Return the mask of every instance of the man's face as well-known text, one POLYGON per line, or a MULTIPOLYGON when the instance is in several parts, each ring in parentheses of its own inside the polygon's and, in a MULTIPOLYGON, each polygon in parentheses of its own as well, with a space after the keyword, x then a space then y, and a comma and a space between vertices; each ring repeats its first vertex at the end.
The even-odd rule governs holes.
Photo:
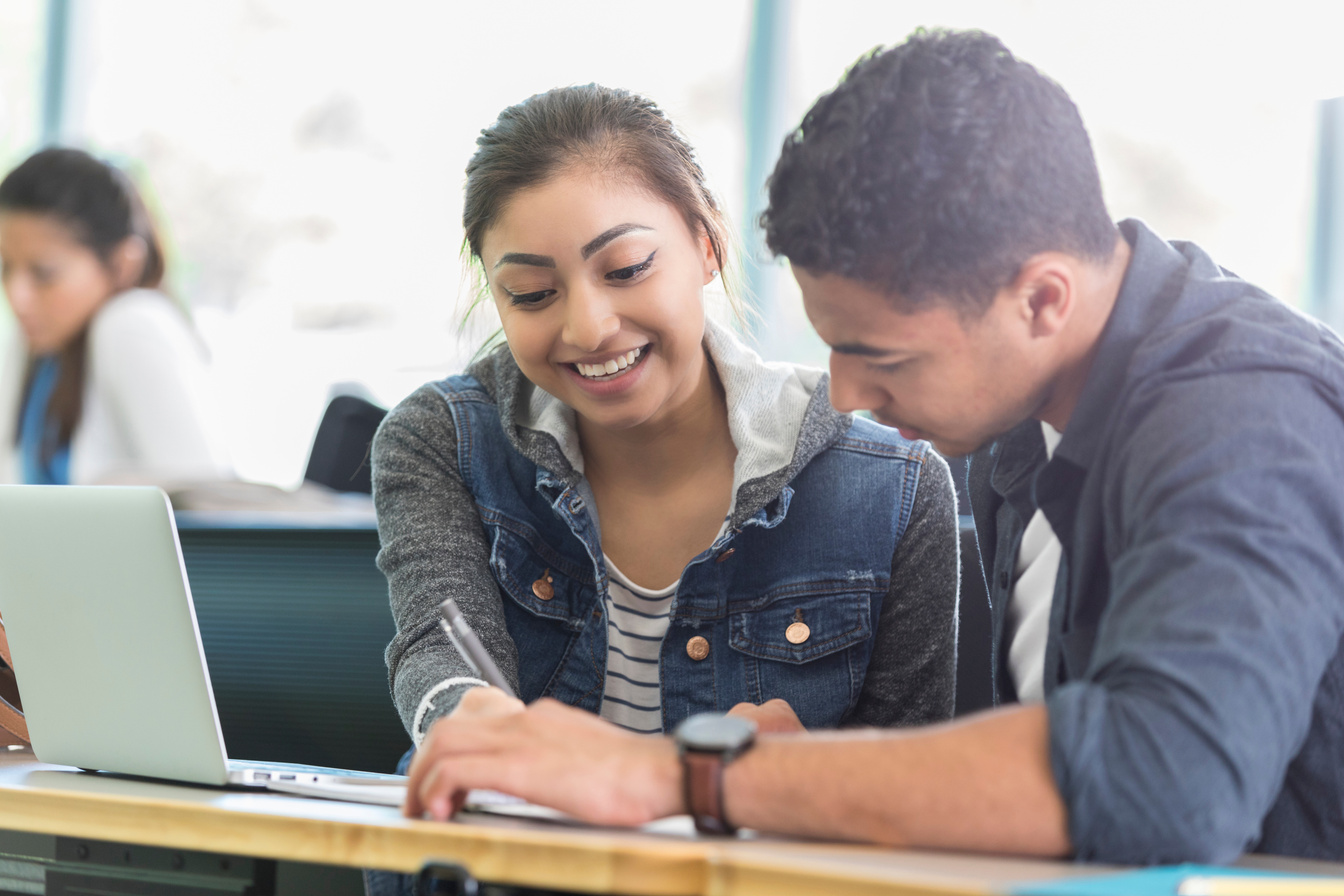
POLYGON ((1029 305, 1005 289, 979 318, 962 317, 945 302, 912 313, 899 310, 900 301, 853 280, 829 274, 815 275, 794 265, 808 317, 821 338, 830 346, 831 402, 841 412, 869 409, 881 423, 900 429, 904 437, 930 440, 944 456, 966 455, 1031 416, 1040 407, 1048 380, 1044 354, 1034 347, 1029 305))

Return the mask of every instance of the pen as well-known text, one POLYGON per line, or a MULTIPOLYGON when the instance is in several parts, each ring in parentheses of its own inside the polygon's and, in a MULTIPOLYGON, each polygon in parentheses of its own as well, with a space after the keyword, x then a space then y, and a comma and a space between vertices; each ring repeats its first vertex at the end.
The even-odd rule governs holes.
POLYGON ((1178 896, 1344 896, 1344 878, 1282 877, 1258 876, 1191 876, 1182 880, 1177 890, 1178 896))
POLYGON ((469 666, 489 684, 502 690, 512 698, 517 696, 507 682, 497 666, 483 646, 475 632, 471 629, 453 599, 449 598, 441 602, 439 609, 441 617, 440 624, 454 646, 469 666))

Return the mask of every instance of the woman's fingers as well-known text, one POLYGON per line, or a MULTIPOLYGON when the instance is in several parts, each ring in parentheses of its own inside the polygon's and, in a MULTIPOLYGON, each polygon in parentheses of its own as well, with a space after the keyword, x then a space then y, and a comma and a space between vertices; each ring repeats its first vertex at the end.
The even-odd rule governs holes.
POLYGON ((449 716, 435 723, 412 764, 404 812, 410 817, 445 819, 461 805, 467 791, 477 789, 497 790, 571 814, 583 820, 609 824, 637 824, 680 810, 680 770, 674 746, 665 738, 634 735, 585 712, 546 699, 505 716, 449 716))
POLYGON ((486 686, 484 687, 472 687, 464 694, 451 715, 457 717, 484 717, 504 715, 520 712, 525 708, 525 703, 496 687, 486 686))
POLYGON ((784 700, 776 698, 759 705, 748 703, 740 703, 731 708, 727 714, 749 719, 755 722, 759 733, 794 733, 806 730, 790 705, 784 700))

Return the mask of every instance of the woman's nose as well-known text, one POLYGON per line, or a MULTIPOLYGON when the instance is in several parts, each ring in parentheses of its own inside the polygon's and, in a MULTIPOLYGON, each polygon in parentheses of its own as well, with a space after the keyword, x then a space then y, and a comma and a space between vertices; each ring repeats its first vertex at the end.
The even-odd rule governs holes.
POLYGON ((566 306, 566 317, 563 334, 565 342, 584 351, 595 351, 620 330, 621 322, 610 301, 603 295, 601 290, 580 288, 569 293, 566 306))
POLYGON ((5 274, 0 280, 0 283, 10 304, 16 315, 21 315, 33 305, 35 293, 30 278, 18 273, 5 274))

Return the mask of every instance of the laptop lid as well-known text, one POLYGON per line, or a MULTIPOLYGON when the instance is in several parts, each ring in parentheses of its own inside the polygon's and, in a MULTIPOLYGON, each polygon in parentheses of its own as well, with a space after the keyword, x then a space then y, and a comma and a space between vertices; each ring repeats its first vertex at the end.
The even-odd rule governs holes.
POLYGON ((0 486, 0 615, 6 627, 35 755, 42 761, 91 769, 217 785, 226 784, 227 758, 172 512, 165 493, 152 486, 20 486, 0 486))

